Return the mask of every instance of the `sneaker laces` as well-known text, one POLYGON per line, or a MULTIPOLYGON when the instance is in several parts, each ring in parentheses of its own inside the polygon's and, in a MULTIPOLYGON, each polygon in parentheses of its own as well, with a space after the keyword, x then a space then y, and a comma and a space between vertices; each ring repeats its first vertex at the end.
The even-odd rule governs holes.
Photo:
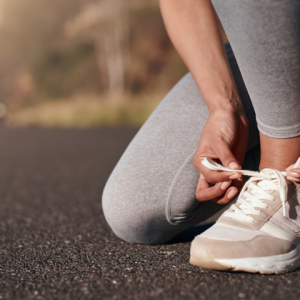
POLYGON ((236 204, 231 205, 230 210, 228 210, 223 214, 229 217, 248 222, 254 222, 254 218, 250 215, 261 215, 261 212, 256 208, 268 208, 268 204, 261 200, 275 201, 275 196, 270 195, 270 191, 279 191, 280 200, 281 200, 283 208, 283 215, 286 216, 285 203, 288 196, 287 172, 283 172, 272 169, 263 169, 262 171, 258 172, 246 170, 234 170, 224 167, 221 165, 208 158, 204 158, 201 163, 209 169, 219 171, 239 172, 246 176, 250 176, 250 178, 245 184, 240 194, 236 204))

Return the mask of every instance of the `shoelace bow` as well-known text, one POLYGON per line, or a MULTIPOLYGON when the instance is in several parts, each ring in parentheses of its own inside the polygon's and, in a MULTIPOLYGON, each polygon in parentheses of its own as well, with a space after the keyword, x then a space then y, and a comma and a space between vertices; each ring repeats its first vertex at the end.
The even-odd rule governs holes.
MULTIPOLYGON (((286 179, 287 173, 272 169, 264 169, 260 172, 245 170, 234 170, 235 172, 239 172, 246 176, 250 176, 250 178, 245 184, 240 193, 237 203, 232 205, 229 210, 224 213, 226 216, 249 222, 254 222, 254 218, 250 215, 259 215, 262 213, 257 208, 268 208, 268 204, 260 200, 275 201, 275 198, 266 191, 275 190, 279 191, 280 199, 283 206, 283 215, 286 216, 285 205, 286 199, 287 201, 288 188, 286 179)), ((227 171, 231 172, 234 171, 219 164, 208 158, 204 158, 201 163, 209 169, 219 171, 227 171)))

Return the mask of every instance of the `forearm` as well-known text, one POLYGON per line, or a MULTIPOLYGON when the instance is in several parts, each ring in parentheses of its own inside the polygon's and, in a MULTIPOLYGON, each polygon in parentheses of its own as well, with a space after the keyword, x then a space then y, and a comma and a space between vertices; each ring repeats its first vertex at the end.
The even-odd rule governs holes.
POLYGON ((229 109, 242 110, 242 107, 234 80, 229 66, 218 26, 216 14, 210 0, 160 0, 160 4, 163 17, 168 33, 175 47, 181 56, 191 73, 210 111, 218 109, 231 110, 229 109))

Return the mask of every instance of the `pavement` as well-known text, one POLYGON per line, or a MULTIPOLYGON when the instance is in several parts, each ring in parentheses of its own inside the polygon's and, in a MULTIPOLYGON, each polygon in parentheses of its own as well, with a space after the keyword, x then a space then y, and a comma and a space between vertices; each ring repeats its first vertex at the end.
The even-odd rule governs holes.
POLYGON ((165 245, 131 245, 115 237, 106 223, 101 208, 101 194, 106 181, 111 171, 129 142, 136 133, 136 129, 108 128, 85 130, 40 129, 36 128, 22 129, 14 129, 0 128, 0 299, 169 299, 265 299, 287 299, 291 300, 300 298, 300 271, 281 275, 265 275, 211 271, 194 267, 188 263, 190 242, 194 235, 208 227, 207 225, 194 228, 165 245))

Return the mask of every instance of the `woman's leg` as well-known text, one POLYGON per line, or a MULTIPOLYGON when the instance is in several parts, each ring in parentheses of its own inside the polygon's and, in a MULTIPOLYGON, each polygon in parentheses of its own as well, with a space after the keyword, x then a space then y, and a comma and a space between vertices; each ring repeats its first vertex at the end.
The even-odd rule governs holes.
POLYGON ((267 167, 282 170, 296 161, 300 154, 300 49, 300 2, 295 0, 250 1, 246 0, 212 0, 213 3, 227 34, 255 109, 261 141, 261 168, 267 167))
MULTIPOLYGON (((223 206, 211 202, 201 203, 196 200, 195 195, 199 174, 192 164, 193 155, 197 147, 200 136, 208 116, 208 110, 191 75, 187 74, 171 91, 160 104, 135 137, 116 166, 107 183, 103 195, 103 210, 108 223, 117 236, 129 242, 136 243, 164 243, 185 229, 195 225, 208 218, 223 206)), ((248 168, 257 168, 259 160, 259 146, 259 137, 252 105, 244 85, 231 49, 227 46, 228 57, 250 124, 250 137, 245 161, 248 168)))

